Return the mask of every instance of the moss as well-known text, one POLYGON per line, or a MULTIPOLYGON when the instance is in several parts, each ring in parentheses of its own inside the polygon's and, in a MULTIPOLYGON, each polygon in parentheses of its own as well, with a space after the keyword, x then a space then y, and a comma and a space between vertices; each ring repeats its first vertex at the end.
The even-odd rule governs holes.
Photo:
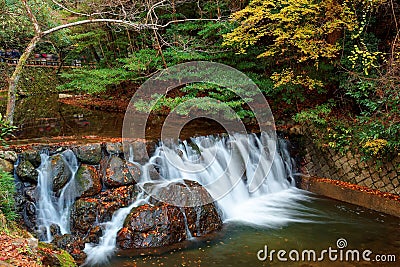
POLYGON ((56 254, 56 256, 60 262, 61 266, 62 267, 71 267, 78 266, 75 263, 75 262, 71 255, 67 252, 63 250, 62 249, 60 254, 56 254))
POLYGON ((57 248, 52 244, 41 242, 39 242, 38 249, 39 247, 39 252, 43 255, 41 256, 49 257, 47 264, 48 263, 52 262, 51 266, 56 265, 62 267, 76 267, 77 265, 74 260, 73 258, 67 251, 57 248), (51 261, 56 259, 57 263, 57 264, 51 261), (56 251, 58 253, 53 253, 56 251), (51 257, 54 259, 50 259, 51 257))
MULTIPOLYGON (((18 86, 18 90, 27 94, 33 94, 43 92, 58 92, 57 87, 61 82, 60 78, 57 74, 57 68, 35 67, 29 67, 22 69, 22 75, 18 86)), ((12 66, 6 66, 3 62, 0 66, 0 73, 3 78, 10 77, 15 68, 12 66)), ((9 84, 6 83, 7 79, 3 79, 5 80, 0 82, 0 88, 6 89, 9 84)))

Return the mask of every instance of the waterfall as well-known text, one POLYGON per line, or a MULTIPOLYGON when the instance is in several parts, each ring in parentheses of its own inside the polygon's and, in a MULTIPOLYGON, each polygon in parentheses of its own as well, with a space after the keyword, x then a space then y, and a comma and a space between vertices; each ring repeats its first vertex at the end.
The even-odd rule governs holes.
POLYGON ((69 168, 71 175, 68 182, 61 190, 58 197, 53 190, 53 173, 52 158, 46 153, 41 153, 41 164, 38 169, 38 184, 37 189, 39 193, 39 197, 37 211, 37 220, 39 228, 45 236, 45 241, 50 242, 52 238, 50 230, 50 226, 54 224, 60 227, 61 234, 70 233, 70 224, 69 226, 70 218, 70 209, 75 200, 77 193, 75 181, 75 176, 79 166, 75 155, 71 150, 67 150, 60 154, 66 167, 69 168))
POLYGON ((301 191, 295 188, 295 181, 292 175, 294 166, 287 148, 286 140, 279 139, 277 143, 271 142, 271 138, 265 133, 259 136, 252 134, 247 135, 235 134, 231 136, 212 136, 191 138, 189 142, 185 141, 177 143, 160 144, 147 164, 142 167, 142 183, 151 182, 149 171, 153 165, 159 172, 163 183, 185 179, 196 181, 206 188, 223 212, 223 222, 234 221, 273 227, 281 225, 291 221, 304 221, 299 218, 299 210, 304 207, 297 202, 308 198, 301 191))
MULTIPOLYGON (((160 143, 148 163, 141 166, 142 174, 138 185, 154 182, 158 185, 166 185, 171 182, 190 180, 196 181, 206 188, 222 211, 224 222, 236 221, 268 227, 278 227, 290 222, 306 222, 303 217, 305 209, 300 201, 309 199, 302 191, 295 188, 295 182, 292 175, 294 166, 287 149, 286 140, 280 140, 276 143, 271 141, 268 135, 263 133, 259 136, 254 134, 248 135, 239 134, 231 136, 218 136, 196 137, 188 141, 170 142, 160 143), (160 176, 153 180, 151 173, 155 169, 159 172, 160 176)), ((86 264, 95 265, 104 262, 114 253, 116 246, 116 234, 122 227, 123 222, 131 209, 146 201, 140 194, 135 202, 128 207, 122 208, 115 213, 111 222, 106 223, 106 228, 99 245, 86 244, 85 251, 88 255, 86 264)), ((129 160, 133 159, 132 148, 130 148, 129 160)))
POLYGON ((98 245, 89 244, 85 244, 84 252, 88 255, 86 262, 92 265, 97 265, 109 259, 113 254, 115 250, 116 244, 116 239, 118 232, 122 227, 125 219, 133 208, 143 204, 147 203, 149 196, 145 197, 143 192, 141 192, 133 203, 127 207, 122 208, 118 210, 114 213, 111 221, 104 223, 106 227, 98 245))

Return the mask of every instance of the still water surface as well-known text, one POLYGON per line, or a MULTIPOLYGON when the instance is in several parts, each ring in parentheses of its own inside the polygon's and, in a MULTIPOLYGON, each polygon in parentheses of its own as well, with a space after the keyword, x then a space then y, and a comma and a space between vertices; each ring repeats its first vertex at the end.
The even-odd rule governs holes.
POLYGON ((349 204, 313 195, 313 201, 304 203, 309 209, 309 216, 305 216, 312 222, 304 223, 292 223, 276 228, 247 225, 239 222, 226 222, 222 231, 202 240, 196 239, 182 243, 175 247, 159 249, 133 251, 125 252, 113 257, 109 263, 103 266, 203 266, 329 266, 400 266, 400 222, 399 218, 394 217, 349 204), (273 249, 289 251, 295 249, 301 251, 307 249, 315 250, 318 254, 323 250, 328 248, 337 249, 336 243, 339 238, 344 238, 347 242, 347 247, 343 249, 357 249, 361 252, 368 249, 374 252, 369 258, 374 259, 376 254, 390 254, 396 256, 397 262, 391 263, 344 261, 330 261, 327 256, 323 262, 312 262, 308 261, 298 262, 289 261, 281 262, 275 259, 272 263, 268 259, 264 261, 258 261, 256 253, 267 245, 269 251, 273 249))

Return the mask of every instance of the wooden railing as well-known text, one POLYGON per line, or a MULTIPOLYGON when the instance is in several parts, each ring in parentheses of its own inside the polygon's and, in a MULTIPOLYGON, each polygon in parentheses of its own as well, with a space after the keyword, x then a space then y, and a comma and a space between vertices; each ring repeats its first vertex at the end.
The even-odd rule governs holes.
MULTIPOLYGON (((69 63, 67 62, 63 62, 55 60, 48 60, 44 58, 39 58, 37 59, 29 59, 26 61, 26 65, 28 66, 45 67, 60 67, 58 66, 69 68, 76 68, 86 66, 90 66, 88 67, 95 68, 97 63, 93 62, 82 62, 79 60, 73 60, 73 61, 69 63)), ((10 58, 0 57, 0 62, 5 62, 10 65, 15 65, 17 64, 19 59, 17 58, 10 58)))

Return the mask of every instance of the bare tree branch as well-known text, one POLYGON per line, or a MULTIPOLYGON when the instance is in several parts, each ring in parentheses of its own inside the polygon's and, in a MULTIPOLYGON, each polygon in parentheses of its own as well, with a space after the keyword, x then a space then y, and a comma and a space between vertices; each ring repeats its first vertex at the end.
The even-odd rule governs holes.
POLYGON ((26 10, 27 14, 33 25, 35 30, 36 34, 40 34, 41 32, 41 30, 38 22, 36 18, 32 12, 30 6, 28 5, 26 0, 21 0, 26 10))
MULTIPOLYGON (((163 57, 160 41, 158 38, 157 30, 168 27, 171 23, 181 23, 191 21, 219 21, 221 18, 213 19, 182 19, 169 21, 165 24, 158 24, 158 18, 155 11, 156 8, 163 6, 169 1, 165 0, 162 0, 154 4, 149 3, 148 7, 147 18, 152 23, 143 23, 133 22, 126 19, 128 13, 120 0, 119 5, 121 6, 123 15, 119 14, 115 14, 119 17, 124 17, 124 19, 96 18, 89 19, 94 16, 100 16, 106 14, 113 14, 109 12, 100 12, 89 14, 74 11, 59 3, 55 0, 52 0, 57 6, 71 13, 84 17, 88 17, 88 19, 78 21, 64 24, 42 31, 38 22, 29 5, 26 0, 21 0, 27 14, 35 29, 35 34, 21 56, 13 73, 9 80, 8 99, 7 105, 6 120, 12 125, 16 101, 17 85, 22 72, 22 70, 27 60, 38 42, 45 36, 60 30, 81 25, 93 23, 103 23, 118 24, 133 28, 138 31, 145 30, 153 30, 157 43, 157 48, 162 57, 163 57)), ((128 14, 130 19, 138 19, 133 15, 140 11, 138 9, 128 14)), ((165 60, 163 58, 164 65, 166 65, 165 60)))
POLYGON ((221 21, 220 17, 215 19, 182 19, 170 21, 168 23, 161 25, 154 25, 158 28, 165 28, 169 26, 170 24, 177 23, 181 23, 191 21, 221 21))
POLYGON ((54 0, 52 0, 53 3, 59 7, 72 14, 78 15, 79 16, 90 17, 101 16, 105 14, 110 14, 115 16, 119 16, 120 14, 108 12, 96 12, 88 14, 89 13, 83 13, 76 11, 73 10, 69 8, 54 0))

